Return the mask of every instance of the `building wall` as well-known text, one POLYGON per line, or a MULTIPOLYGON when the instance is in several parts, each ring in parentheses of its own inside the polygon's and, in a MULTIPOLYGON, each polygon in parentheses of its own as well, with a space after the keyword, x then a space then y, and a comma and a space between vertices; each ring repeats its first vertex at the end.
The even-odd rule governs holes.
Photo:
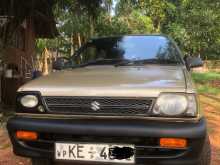
POLYGON ((33 59, 35 56, 36 55, 35 50, 35 35, 34 30, 32 25, 31 20, 27 20, 29 21, 25 21, 25 27, 22 26, 20 30, 16 33, 20 33, 22 34, 17 37, 22 38, 23 36, 23 41, 21 40, 19 40, 20 44, 21 42, 25 42, 23 46, 16 45, 11 45, 7 47, 5 51, 3 60, 5 64, 14 64, 18 67, 18 71, 19 71, 21 77, 25 78, 27 73, 27 72, 31 72, 33 69, 33 59), (22 37, 20 36, 23 35, 22 37))
POLYGON ((28 20, 23 23, 21 27, 18 28, 18 30, 13 38, 11 43, 4 51, 3 61, 4 65, 4 72, 1 78, 2 85, 1 90, 2 99, 3 103, 8 105, 12 105, 15 103, 16 93, 17 89, 26 82, 30 80, 31 78, 31 74, 33 70, 33 59, 36 55, 35 50, 35 35, 33 26, 31 20, 28 20), (12 65, 17 67, 16 68, 14 72, 13 70, 13 77, 11 78, 6 77, 5 75, 7 68, 12 65))
POLYGON ((30 20, 27 23, 27 27, 25 33, 25 52, 27 61, 31 62, 32 66, 33 65, 33 61, 32 61, 35 56, 36 56, 35 47, 36 38, 33 25, 32 24, 30 20))

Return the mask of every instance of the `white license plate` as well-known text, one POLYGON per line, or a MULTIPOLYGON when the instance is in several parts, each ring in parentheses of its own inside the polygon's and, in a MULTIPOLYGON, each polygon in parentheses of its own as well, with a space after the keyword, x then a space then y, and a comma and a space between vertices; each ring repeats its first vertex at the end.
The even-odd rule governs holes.
POLYGON ((134 164, 135 162, 135 156, 133 156, 128 159, 124 159, 120 160, 111 158, 111 156, 109 156, 109 149, 115 147, 121 147, 119 148, 126 147, 135 148, 134 145, 121 145, 109 144, 95 144, 75 143, 61 143, 57 142, 56 144, 55 142, 55 159, 58 160, 72 160, 85 161, 102 162, 121 163, 134 164))

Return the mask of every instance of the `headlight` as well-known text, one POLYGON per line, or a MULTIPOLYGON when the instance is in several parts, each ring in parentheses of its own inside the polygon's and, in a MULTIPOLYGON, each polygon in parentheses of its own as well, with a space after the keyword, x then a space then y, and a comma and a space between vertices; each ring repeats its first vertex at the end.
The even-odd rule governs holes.
POLYGON ((172 93, 162 93, 157 100, 155 105, 153 109, 153 115, 159 116, 174 117, 195 117, 197 114, 197 102, 195 96, 196 95, 190 94, 172 93))
POLYGON ((39 101, 38 100, 37 96, 33 95, 26 95, 22 97, 21 97, 20 101, 21 105, 27 108, 32 108, 37 106, 39 101))

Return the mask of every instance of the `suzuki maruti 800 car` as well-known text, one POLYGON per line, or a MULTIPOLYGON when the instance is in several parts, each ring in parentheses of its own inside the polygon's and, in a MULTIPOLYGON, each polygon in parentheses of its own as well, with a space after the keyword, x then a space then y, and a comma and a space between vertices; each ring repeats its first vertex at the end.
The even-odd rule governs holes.
POLYGON ((190 77, 190 68, 203 65, 199 58, 189 58, 183 59, 180 51, 174 42, 166 36, 158 35, 136 35, 132 36, 109 37, 92 39, 84 45, 69 59, 60 58, 53 64, 56 71, 48 76, 42 77, 27 83, 18 90, 16 102, 16 115, 9 120, 7 126, 15 154, 32 158, 32 165, 48 165, 57 162, 75 164, 109 164, 113 165, 124 164, 147 165, 210 165, 210 146, 206 128, 206 123, 199 108, 196 92, 190 77))

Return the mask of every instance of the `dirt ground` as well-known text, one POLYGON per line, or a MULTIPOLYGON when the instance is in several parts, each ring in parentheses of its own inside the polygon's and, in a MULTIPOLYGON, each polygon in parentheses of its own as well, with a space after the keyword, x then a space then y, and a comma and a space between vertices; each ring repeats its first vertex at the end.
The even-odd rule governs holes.
MULTIPOLYGON (((217 99, 202 95, 204 96, 200 96, 201 106, 203 107, 206 118, 207 116, 208 125, 208 129, 212 147, 212 161, 211 165, 220 165, 220 99, 217 99)), ((4 126, 0 126, 0 165, 29 165, 31 164, 29 159, 22 158, 14 155, 12 151, 10 141, 8 138, 6 130, 5 131, 4 126)))

